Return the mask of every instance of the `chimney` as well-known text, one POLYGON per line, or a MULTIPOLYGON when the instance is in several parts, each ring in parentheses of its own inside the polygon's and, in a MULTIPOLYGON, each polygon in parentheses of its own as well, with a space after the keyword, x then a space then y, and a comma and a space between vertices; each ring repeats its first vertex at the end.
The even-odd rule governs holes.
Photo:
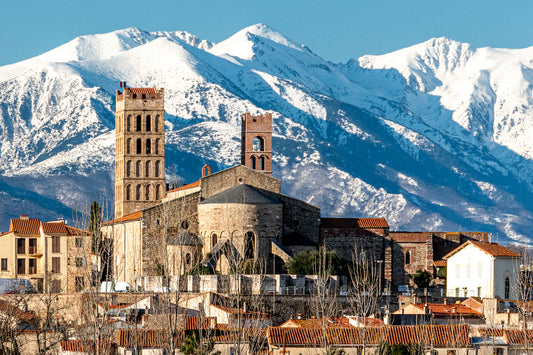
POLYGON ((424 314, 428 315, 426 314, 428 314, 428 305, 426 302, 424 305, 424 314))
POLYGON ((20 217, 21 220, 29 220, 29 215, 27 214, 21 214, 20 217))
POLYGON ((446 298, 445 297, 443 301, 445 306, 446 305, 448 304, 448 299, 446 298))

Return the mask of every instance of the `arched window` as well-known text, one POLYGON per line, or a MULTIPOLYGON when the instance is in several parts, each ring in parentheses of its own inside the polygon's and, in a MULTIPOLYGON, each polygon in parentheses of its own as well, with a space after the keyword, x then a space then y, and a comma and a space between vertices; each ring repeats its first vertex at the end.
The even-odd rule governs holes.
POLYGON ((151 154, 151 139, 147 139, 146 142, 146 154, 151 154))
POLYGON ((147 161, 145 167, 145 177, 149 177, 150 176, 151 162, 152 161, 147 161))
POLYGON ((255 236, 253 232, 248 232, 245 234, 244 241, 244 258, 246 259, 250 259, 254 258, 255 252, 255 236))
POLYGON ((131 130, 131 115, 128 115, 127 119, 126 128, 127 132, 130 132, 131 130))
POLYGON ((259 166, 260 170, 265 170, 265 157, 261 156, 259 159, 259 166))
POLYGON ((145 194, 145 200, 148 201, 150 200, 150 185, 146 185, 145 194))
POLYGON ((154 123, 155 132, 158 132, 159 130, 159 115, 156 115, 154 123))
POLYGON ((130 177, 131 175, 131 161, 128 160, 126 164, 126 177, 130 177))
POLYGON ((190 253, 186 253, 185 260, 185 262, 186 266, 190 266, 192 260, 191 255, 190 253))
POLYGON ((155 196, 155 200, 160 200, 160 191, 161 185, 157 184, 159 185, 156 185, 155 196))
POLYGON ((137 185, 136 188, 136 200, 140 200, 141 198, 141 185, 137 185))
POLYGON ((156 152, 154 152, 157 156, 159 153, 159 144, 160 140, 158 137, 155 141, 154 151, 156 152))
POLYGON ((127 139, 126 150, 126 154, 131 154, 131 138, 129 138, 127 139))
POLYGON ((159 160, 155 162, 155 171, 154 175, 155 177, 159 177, 160 169, 160 162, 159 160))
POLYGON ((141 161, 137 161, 136 164, 136 177, 140 177, 141 167, 141 161))
POLYGON ((138 115, 136 118, 136 131, 139 132, 142 130, 142 120, 141 115, 138 115))
POLYGON ((131 198, 131 185, 127 184, 129 185, 126 185, 126 199, 128 202, 131 198))
POLYGON ((147 132, 151 131, 151 119, 150 115, 147 115, 146 118, 146 130, 147 132))
POLYGON ((138 138, 136 141, 136 154, 141 154, 142 152, 142 143, 141 138, 138 138))
POLYGON ((505 287, 504 292, 504 297, 505 299, 509 299, 510 297, 510 279, 508 276, 505 278, 505 282, 504 287, 505 287))
POLYGON ((212 234, 211 239, 211 248, 214 248, 218 241, 217 234, 212 234))
POLYGON ((255 137, 253 140, 253 151, 264 151, 264 139, 261 137, 255 137))
POLYGON ((251 163, 251 167, 252 169, 256 169, 256 159, 253 155, 250 159, 251 163))
POLYGON ((410 251, 406 251, 405 256, 405 265, 407 265, 411 264, 411 253, 410 251))

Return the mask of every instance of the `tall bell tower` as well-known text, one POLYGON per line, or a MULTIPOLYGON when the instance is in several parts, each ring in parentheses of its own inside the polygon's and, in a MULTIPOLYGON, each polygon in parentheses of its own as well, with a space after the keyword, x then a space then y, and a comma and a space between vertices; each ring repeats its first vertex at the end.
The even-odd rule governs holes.
POLYGON ((136 88, 124 87, 123 92, 116 91, 116 149, 115 168, 116 172, 115 181, 115 219, 147 208, 161 201, 164 194, 166 185, 165 174, 164 93, 164 89, 148 88, 136 88))
POLYGON ((267 113, 263 116, 252 116, 249 112, 241 115, 242 120, 241 133, 241 164, 269 175, 272 175, 272 113, 267 113))

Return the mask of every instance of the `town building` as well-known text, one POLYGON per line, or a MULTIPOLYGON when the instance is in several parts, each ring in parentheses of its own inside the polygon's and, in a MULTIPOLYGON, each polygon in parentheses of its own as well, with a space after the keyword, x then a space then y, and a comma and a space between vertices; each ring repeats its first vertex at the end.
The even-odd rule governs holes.
POLYGON ((89 284, 92 273, 91 235, 86 231, 71 227, 62 220, 43 222, 38 219, 31 218, 27 215, 21 215, 20 218, 11 219, 9 231, 0 235, 0 278, 7 279, 29 279, 37 292, 78 292, 84 290, 89 284))
POLYGON ((484 298, 491 298, 516 299, 517 294, 519 267, 518 259, 520 255, 496 243, 484 243, 472 241, 468 241, 444 256, 444 258, 447 262, 447 296, 452 297, 467 297, 474 296, 484 298))

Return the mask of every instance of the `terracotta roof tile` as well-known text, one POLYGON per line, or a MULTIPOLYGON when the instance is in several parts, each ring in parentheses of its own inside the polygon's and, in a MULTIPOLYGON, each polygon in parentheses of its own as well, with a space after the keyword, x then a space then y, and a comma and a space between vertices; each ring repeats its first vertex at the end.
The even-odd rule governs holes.
POLYGON ((529 329, 525 330, 503 330, 503 333, 504 339, 508 344, 517 345, 525 344, 526 337, 527 339, 528 344, 533 344, 533 330, 529 329))
POLYGON ((91 232, 89 231, 73 227, 66 225, 66 227, 69 236, 90 236, 91 234, 91 232))
POLYGON ((187 317, 186 322, 186 330, 190 330, 207 329, 216 328, 217 324, 217 317, 187 317))
MULTIPOLYGON (((94 353, 95 340, 67 340, 60 342, 60 346, 63 352, 75 352, 94 353)), ((100 346, 102 350, 111 349, 117 346, 109 340, 101 340, 100 346)))
POLYGON ((498 244, 494 243, 489 243, 473 241, 467 241, 443 257, 443 259, 447 259, 468 245, 472 245, 478 248, 488 254, 495 257, 507 257, 516 258, 520 257, 520 255, 498 244))
POLYGON ((385 218, 321 218, 321 228, 390 228, 385 218))
MULTIPOLYGON (((447 316, 451 315, 466 316, 477 316, 479 317, 483 315, 482 313, 471 308, 465 305, 460 303, 446 304, 428 303, 427 306, 429 311, 435 316, 447 316)), ((415 306, 423 311, 426 304, 422 303, 420 304, 415 304, 415 306)))
POLYGON ((483 337, 491 336, 494 337, 502 337, 503 335, 503 329, 499 328, 489 328, 483 327, 481 328, 477 328, 477 332, 478 331, 480 336, 483 337))
MULTIPOLYGON (((118 331, 118 346, 121 347, 131 348, 137 346, 143 348, 161 348, 167 345, 169 337, 168 331, 162 330, 134 329, 122 329, 118 331)), ((184 336, 184 330, 178 330, 178 335, 176 340, 177 346, 179 346, 184 336)))
POLYGON ((127 87, 130 91, 131 92, 135 94, 157 94, 157 89, 155 88, 137 88, 127 87))
POLYGON ((129 221, 141 218, 142 216, 142 211, 138 211, 124 216, 117 219, 113 220, 103 223, 103 225, 106 225, 121 222, 129 221))
POLYGON ((185 190, 196 187, 200 186, 200 180, 199 180, 192 183, 183 185, 183 186, 173 189, 168 191, 167 194, 170 192, 173 192, 185 190))
POLYGON ((40 234, 40 223, 39 219, 18 219, 12 218, 10 225, 10 232, 14 232, 19 234, 38 235, 40 234))
POLYGON ((44 234, 68 234, 67 229, 64 223, 65 222, 43 222, 41 223, 43 230, 44 234))
POLYGON ((433 263, 435 267, 446 267, 447 265, 447 261, 445 260, 436 260, 438 261, 434 261, 433 263))

